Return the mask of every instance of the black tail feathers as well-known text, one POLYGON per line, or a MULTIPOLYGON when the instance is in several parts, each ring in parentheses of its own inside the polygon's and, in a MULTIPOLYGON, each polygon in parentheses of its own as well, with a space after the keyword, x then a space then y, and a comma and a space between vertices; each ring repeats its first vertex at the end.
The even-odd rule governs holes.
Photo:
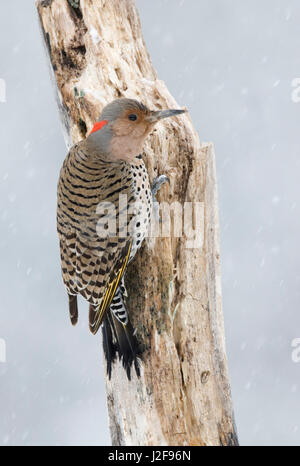
POLYGON ((134 334, 134 330, 129 320, 126 325, 120 323, 114 315, 108 310, 102 324, 103 342, 103 346, 107 367, 107 372, 109 379, 111 378, 112 366, 117 357, 121 360, 129 380, 131 380, 131 367, 134 366, 137 376, 140 377, 140 365, 142 353, 143 351, 137 340, 136 336, 134 334))
POLYGON ((78 313, 77 296, 75 295, 68 295, 69 299, 69 309, 70 319, 73 326, 74 326, 77 324, 78 320, 78 313))

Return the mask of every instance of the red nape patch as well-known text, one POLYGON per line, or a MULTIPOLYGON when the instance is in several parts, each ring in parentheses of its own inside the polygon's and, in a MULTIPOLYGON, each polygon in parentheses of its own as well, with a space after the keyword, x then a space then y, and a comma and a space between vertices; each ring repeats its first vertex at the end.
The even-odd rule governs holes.
POLYGON ((89 135, 102 129, 108 122, 107 120, 102 120, 104 121, 96 122, 94 125, 90 133, 89 134, 89 135))

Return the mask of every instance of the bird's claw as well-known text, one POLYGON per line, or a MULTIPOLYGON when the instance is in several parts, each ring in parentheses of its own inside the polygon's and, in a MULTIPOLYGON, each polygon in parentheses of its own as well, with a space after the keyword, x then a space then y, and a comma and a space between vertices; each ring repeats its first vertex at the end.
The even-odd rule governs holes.
POLYGON ((160 190, 161 186, 167 182, 170 183, 170 179, 165 175, 161 175, 157 177, 153 181, 151 190, 152 192, 153 200, 156 201, 156 195, 159 190, 160 190))
POLYGON ((160 190, 161 186, 167 182, 170 183, 168 176, 164 175, 160 175, 153 180, 151 191, 152 191, 153 203, 154 213, 155 217, 158 222, 162 222, 161 221, 159 214, 159 204, 156 198, 156 193, 160 190))

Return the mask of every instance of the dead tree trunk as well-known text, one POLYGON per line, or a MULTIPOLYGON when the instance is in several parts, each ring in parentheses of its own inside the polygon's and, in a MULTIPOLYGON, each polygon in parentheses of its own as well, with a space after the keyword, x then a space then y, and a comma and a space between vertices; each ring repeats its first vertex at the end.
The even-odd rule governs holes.
MULTIPOLYGON (((114 364, 112 381, 106 381, 112 445, 237 445, 237 438, 234 424, 225 350, 221 297, 221 284, 219 258, 219 232, 214 150, 211 144, 201 144, 188 116, 161 123, 147 140, 144 157, 151 179, 160 174, 168 174, 171 183, 163 188, 159 196, 160 201, 199 202, 202 206, 202 243, 200 248, 187 248, 187 238, 160 238, 147 240, 127 275, 128 307, 139 338, 146 346, 141 379, 128 382, 125 372, 119 363, 114 364)), ((143 39, 139 17, 133 0, 37 0, 38 12, 55 79, 60 112, 68 146, 85 137, 106 103, 120 96, 135 98, 142 101, 151 108, 158 109, 179 107, 162 81, 158 80, 143 39)))

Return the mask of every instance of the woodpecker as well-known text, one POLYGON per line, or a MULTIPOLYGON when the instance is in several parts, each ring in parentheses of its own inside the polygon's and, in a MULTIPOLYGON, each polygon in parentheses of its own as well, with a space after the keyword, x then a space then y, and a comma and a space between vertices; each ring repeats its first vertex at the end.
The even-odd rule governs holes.
POLYGON ((120 98, 106 105, 87 138, 74 145, 70 150, 62 166, 58 183, 57 202, 57 228, 60 246, 62 277, 68 295, 71 324, 76 325, 78 318, 77 295, 82 295, 89 303, 89 328, 94 335, 102 325, 103 345, 108 377, 111 378, 113 362, 119 357, 130 381, 132 365, 139 377, 142 347, 137 340, 125 306, 126 292, 124 281, 126 269, 144 240, 151 220, 153 197, 168 177, 162 175, 155 180, 151 188, 147 171, 141 155, 144 141, 157 122, 165 118, 183 114, 185 110, 175 110, 151 111, 142 103, 134 99, 120 98), (120 207, 120 195, 125 196, 127 204, 120 207), (108 220, 116 229, 106 229, 108 220))

